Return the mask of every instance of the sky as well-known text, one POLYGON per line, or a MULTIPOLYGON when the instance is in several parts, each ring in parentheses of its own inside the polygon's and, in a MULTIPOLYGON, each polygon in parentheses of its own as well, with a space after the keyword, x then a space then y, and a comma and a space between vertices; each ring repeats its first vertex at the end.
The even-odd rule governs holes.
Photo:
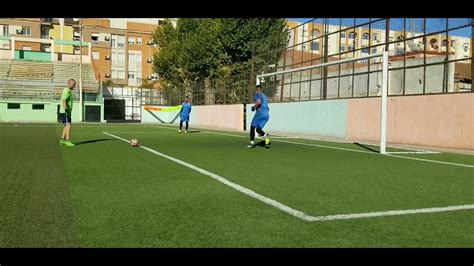
MULTIPOLYGON (((426 25, 427 23, 427 33, 443 30, 446 28, 445 19, 441 18, 427 18, 426 25)), ((470 18, 448 18, 448 22, 449 28, 453 28, 458 26, 469 25, 470 23, 470 18)), ((471 27, 466 27, 460 29, 449 32, 449 35, 468 37, 472 37, 472 31, 471 27)), ((392 18, 390 26, 392 30, 400 31, 403 27, 403 18, 392 18)), ((422 33, 423 31, 423 18, 415 18, 413 21, 414 31, 422 33)), ((353 26, 354 20, 353 18, 342 18, 342 26, 353 26)), ((314 18, 286 18, 289 20, 300 22, 305 22, 314 18)), ((339 25, 340 21, 340 18, 329 18, 330 24, 339 25)), ((356 18, 356 24, 361 24, 370 20, 367 18, 356 18)), ((385 28, 385 23, 380 22, 382 23, 377 26, 385 28)), ((318 18, 316 22, 322 22, 322 19, 318 18)), ((407 23, 408 26, 408 20, 407 23)))

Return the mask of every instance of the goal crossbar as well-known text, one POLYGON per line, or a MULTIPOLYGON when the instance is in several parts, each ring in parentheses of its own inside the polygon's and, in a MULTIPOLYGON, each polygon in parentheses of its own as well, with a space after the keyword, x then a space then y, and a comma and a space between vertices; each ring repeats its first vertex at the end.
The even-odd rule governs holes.
POLYGON ((382 53, 377 53, 359 57, 355 58, 351 58, 330 62, 298 68, 280 71, 258 75, 256 77, 256 85, 260 85, 260 81, 262 78, 298 72, 324 67, 341 64, 373 58, 378 57, 382 57, 382 75, 381 98, 380 129, 380 154, 386 154, 386 138, 387 116, 387 107, 388 85, 389 74, 388 69, 388 61, 389 59, 387 50, 382 53))
POLYGON ((383 56, 383 53, 375 53, 377 54, 372 54, 355 58, 351 58, 334 61, 325 63, 298 68, 280 71, 269 73, 258 75, 257 76, 257 84, 259 81, 259 79, 271 76, 273 76, 285 74, 302 71, 311 70, 311 69, 324 67, 341 64, 362 60, 383 56))

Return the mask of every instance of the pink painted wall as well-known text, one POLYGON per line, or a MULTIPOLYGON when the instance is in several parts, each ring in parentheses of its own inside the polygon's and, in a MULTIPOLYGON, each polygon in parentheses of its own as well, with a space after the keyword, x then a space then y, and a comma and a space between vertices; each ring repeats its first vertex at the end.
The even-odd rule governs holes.
MULTIPOLYGON (((428 146, 474 150, 474 93, 465 93, 461 94, 433 95, 395 97, 389 97, 388 102, 387 133, 387 142, 428 146)), ((349 99, 348 111, 347 137, 352 140, 363 140, 378 141, 380 137, 380 98, 364 98, 362 99, 349 99)))
POLYGON ((242 104, 238 104, 236 105, 219 105, 197 106, 193 106, 191 116, 191 121, 193 125, 198 126, 206 127, 227 129, 238 130, 243 130, 244 120, 244 108, 242 104))

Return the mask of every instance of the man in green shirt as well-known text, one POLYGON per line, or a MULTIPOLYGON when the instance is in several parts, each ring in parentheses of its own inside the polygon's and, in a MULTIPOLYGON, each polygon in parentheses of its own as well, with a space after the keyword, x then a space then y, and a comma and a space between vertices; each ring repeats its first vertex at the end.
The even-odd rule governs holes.
POLYGON ((71 118, 73 103, 72 91, 77 83, 73 78, 68 81, 67 87, 63 91, 61 96, 60 109, 60 118, 61 122, 65 125, 64 130, 63 128, 62 138, 59 143, 61 145, 65 145, 71 147, 76 146, 70 140, 71 122, 71 118))

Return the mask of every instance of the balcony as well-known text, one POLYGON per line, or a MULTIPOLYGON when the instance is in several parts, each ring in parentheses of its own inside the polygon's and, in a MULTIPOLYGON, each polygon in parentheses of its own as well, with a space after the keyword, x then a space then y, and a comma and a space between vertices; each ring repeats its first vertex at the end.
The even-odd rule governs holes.
POLYGON ((71 26, 79 25, 80 19, 76 18, 64 18, 64 21, 65 25, 73 25, 71 26))
POLYGON ((42 18, 41 21, 43 24, 57 24, 59 23, 59 19, 55 18, 42 18))

